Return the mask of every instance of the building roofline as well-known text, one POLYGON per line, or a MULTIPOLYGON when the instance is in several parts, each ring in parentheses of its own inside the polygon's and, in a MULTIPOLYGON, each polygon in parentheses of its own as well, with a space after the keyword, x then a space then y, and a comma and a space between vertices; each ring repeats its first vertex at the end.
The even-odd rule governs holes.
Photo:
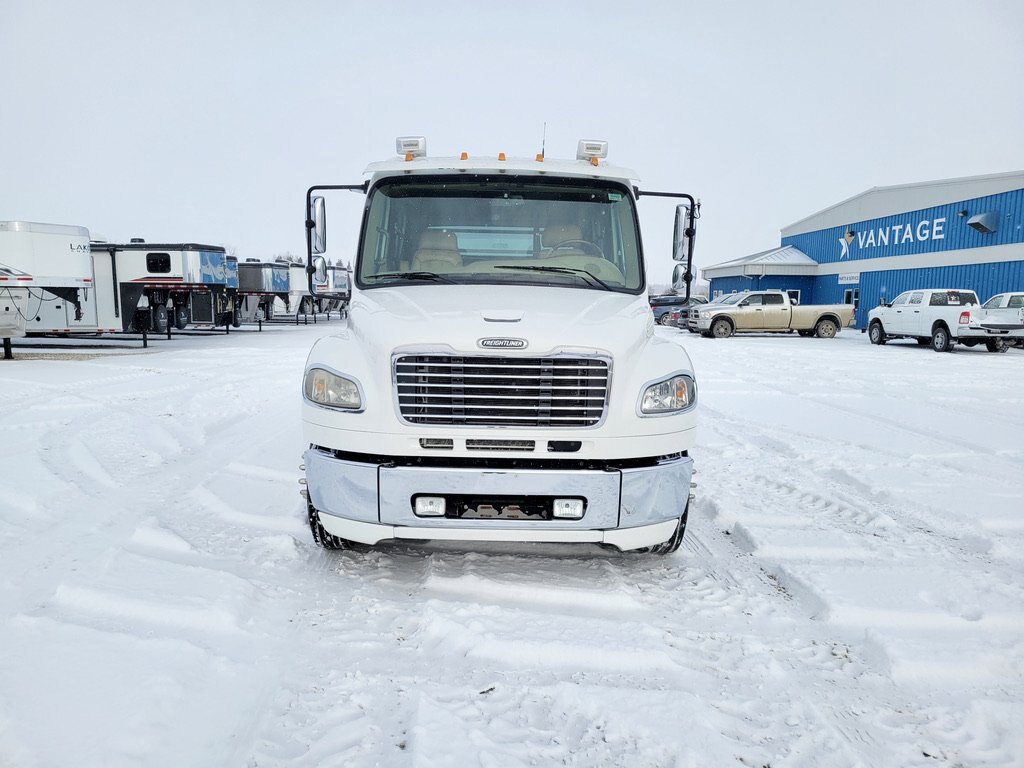
POLYGON ((781 229, 783 232, 797 228, 804 223, 856 201, 880 192, 886 192, 946 186, 975 182, 1005 180, 1020 178, 1022 187, 1024 187, 1024 170, 951 178, 884 186, 875 186, 800 219, 781 229))

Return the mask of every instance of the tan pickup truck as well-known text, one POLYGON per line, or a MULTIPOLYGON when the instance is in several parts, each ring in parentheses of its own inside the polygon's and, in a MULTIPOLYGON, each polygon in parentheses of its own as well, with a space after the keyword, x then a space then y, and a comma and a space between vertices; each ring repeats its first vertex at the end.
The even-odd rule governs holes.
POLYGON ((793 303, 788 294, 778 290, 764 290, 731 295, 724 300, 694 308, 697 314, 696 321, 697 331, 707 337, 726 338, 736 333, 751 332, 787 332, 796 331, 802 336, 817 336, 823 338, 832 338, 844 327, 852 325, 855 311, 853 305, 845 304, 800 306, 793 303))

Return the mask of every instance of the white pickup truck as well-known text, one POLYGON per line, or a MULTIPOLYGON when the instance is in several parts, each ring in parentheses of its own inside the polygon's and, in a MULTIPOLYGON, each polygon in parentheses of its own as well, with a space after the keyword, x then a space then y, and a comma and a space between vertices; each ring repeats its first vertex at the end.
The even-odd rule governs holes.
MULTIPOLYGON (((581 141, 575 161, 489 157, 427 158, 424 138, 399 138, 397 158, 368 166, 369 181, 359 185, 311 187, 307 194, 307 242, 311 292, 323 281, 326 249, 325 195, 366 194, 346 327, 316 342, 308 357, 303 383, 304 464, 308 518, 314 542, 330 550, 391 540, 436 540, 592 543, 665 554, 679 547, 687 522, 696 431, 697 388, 692 364, 682 346, 656 334, 649 304, 635 200, 642 195, 680 197, 676 225, 691 256, 697 203, 689 194, 641 192, 631 171, 605 164, 606 142, 581 141)), ((352 242, 335 251, 349 257, 352 242)))
POLYGON ((844 327, 852 324, 854 317, 854 306, 845 304, 801 306, 793 303, 788 294, 780 290, 765 290, 744 292, 728 296, 719 301, 690 309, 697 332, 709 337, 725 338, 737 333, 753 332, 774 333, 797 331, 801 336, 817 336, 821 338, 832 338, 844 327))
POLYGON ((881 304, 870 311, 868 317, 868 333, 871 343, 881 345, 892 339, 915 339, 920 346, 930 346, 937 352, 951 351, 957 343, 970 347, 984 342, 989 352, 1005 352, 1007 340, 1023 333, 984 324, 983 319, 986 315, 974 291, 961 289, 919 289, 902 292, 890 303, 881 304))
POLYGON ((985 334, 988 341, 994 341, 998 351, 1004 351, 1011 346, 1024 346, 1024 292, 1007 292, 993 296, 983 304, 980 311, 971 315, 970 331, 985 334))

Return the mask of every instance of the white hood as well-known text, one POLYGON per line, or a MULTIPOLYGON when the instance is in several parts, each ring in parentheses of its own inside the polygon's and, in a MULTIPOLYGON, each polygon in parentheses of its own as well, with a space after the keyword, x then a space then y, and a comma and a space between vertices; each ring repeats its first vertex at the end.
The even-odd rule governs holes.
POLYGON ((653 319, 645 296, 593 290, 529 286, 457 285, 432 284, 354 291, 350 309, 349 332, 369 350, 388 356, 396 339, 401 339, 401 348, 433 348, 467 354, 507 354, 535 356, 549 353, 557 349, 618 356, 642 345, 653 335, 653 319))

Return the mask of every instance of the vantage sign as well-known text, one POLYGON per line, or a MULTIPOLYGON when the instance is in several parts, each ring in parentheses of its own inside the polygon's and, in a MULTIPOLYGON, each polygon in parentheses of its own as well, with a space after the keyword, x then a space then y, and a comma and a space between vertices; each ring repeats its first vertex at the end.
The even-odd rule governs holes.
MULTIPOLYGON (((909 223, 898 223, 883 227, 877 227, 855 233, 857 248, 863 250, 879 247, 901 246, 907 243, 922 242, 945 239, 946 217, 931 219, 925 219, 909 223)), ((840 259, 849 258, 849 246, 854 238, 849 231, 845 237, 840 237, 839 241, 842 249, 840 259)))

